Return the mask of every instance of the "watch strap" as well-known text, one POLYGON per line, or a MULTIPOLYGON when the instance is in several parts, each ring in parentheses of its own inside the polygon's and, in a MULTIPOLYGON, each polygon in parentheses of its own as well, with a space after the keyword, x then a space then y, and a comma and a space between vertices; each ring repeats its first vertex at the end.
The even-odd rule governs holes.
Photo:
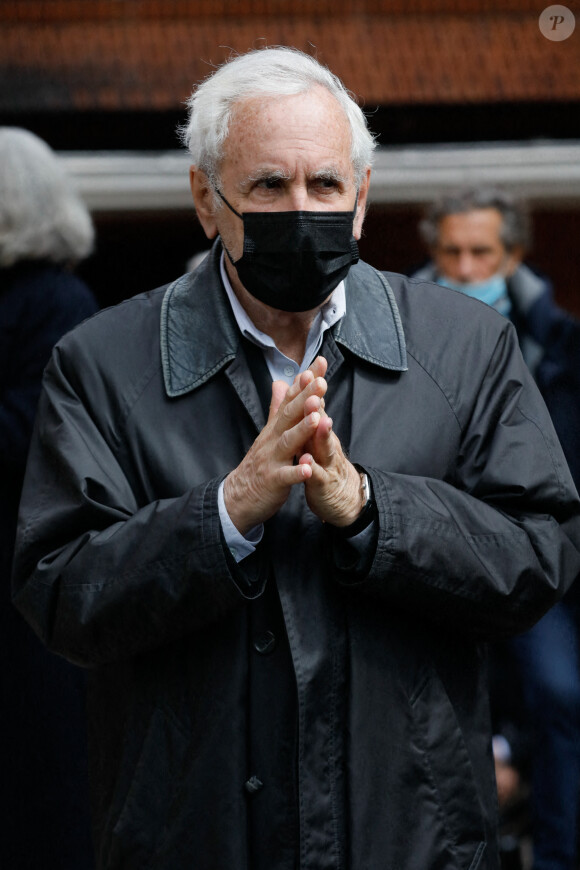
POLYGON ((376 504, 374 500, 370 479, 364 470, 359 466, 355 465, 361 479, 361 498, 363 506, 361 512, 354 522, 346 526, 340 527, 334 526, 333 532, 341 538, 349 539, 357 535, 369 526, 373 522, 377 515, 376 504))

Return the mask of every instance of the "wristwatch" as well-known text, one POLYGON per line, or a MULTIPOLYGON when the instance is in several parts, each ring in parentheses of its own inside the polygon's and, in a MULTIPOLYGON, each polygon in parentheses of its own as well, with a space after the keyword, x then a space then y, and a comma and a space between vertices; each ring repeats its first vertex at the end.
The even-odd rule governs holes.
POLYGON ((357 535, 369 526, 373 522, 377 515, 376 504, 373 497, 370 479, 364 470, 355 464, 355 467, 359 473, 361 482, 361 499, 363 507, 359 515, 354 522, 347 526, 340 527, 334 526, 334 533, 340 537, 348 539, 357 535))

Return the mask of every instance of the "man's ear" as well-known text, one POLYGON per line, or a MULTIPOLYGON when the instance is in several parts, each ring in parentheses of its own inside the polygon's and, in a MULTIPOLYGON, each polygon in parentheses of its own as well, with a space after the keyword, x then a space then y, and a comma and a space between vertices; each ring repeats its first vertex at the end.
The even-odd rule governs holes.
POLYGON ((516 245, 507 252, 507 258, 505 272, 507 277, 511 276, 522 262, 524 257, 524 249, 521 245, 516 245))
POLYGON ((358 193, 357 209, 353 224, 353 236, 358 241, 361 237, 363 223, 366 211, 366 206, 370 182, 371 168, 368 167, 361 182, 358 193))
POLYGON ((214 196, 209 180, 204 172, 195 166, 191 166, 189 174, 190 176, 190 185, 197 216, 203 228, 208 239, 212 239, 216 237, 218 233, 215 217, 214 196))

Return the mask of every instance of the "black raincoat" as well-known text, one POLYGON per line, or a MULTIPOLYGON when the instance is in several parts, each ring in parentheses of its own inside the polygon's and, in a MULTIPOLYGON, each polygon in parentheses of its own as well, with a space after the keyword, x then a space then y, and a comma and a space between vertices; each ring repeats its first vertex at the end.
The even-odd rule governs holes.
POLYGON ((254 555, 236 565, 223 541, 216 498, 221 479, 240 462, 266 418, 218 272, 219 243, 206 263, 177 282, 97 315, 59 342, 48 370, 25 484, 14 582, 15 601, 49 648, 92 670, 90 706, 94 816, 99 868, 131 870, 340 870, 497 870, 496 801, 488 716, 485 640, 526 629, 561 596, 580 570, 580 504, 547 412, 523 362, 512 325, 492 310, 447 289, 377 272, 363 262, 352 268, 346 282, 347 314, 326 336, 322 350, 329 362, 327 408, 350 459, 364 467, 371 479, 379 515, 376 549, 368 571, 336 552, 327 529, 308 510, 300 487, 266 527, 266 537, 254 555))

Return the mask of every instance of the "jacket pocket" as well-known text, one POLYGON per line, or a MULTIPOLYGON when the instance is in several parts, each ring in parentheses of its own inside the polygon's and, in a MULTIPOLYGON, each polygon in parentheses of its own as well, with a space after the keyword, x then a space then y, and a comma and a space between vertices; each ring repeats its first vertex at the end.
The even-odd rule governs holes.
POLYGON ((473 769, 466 744, 453 707, 444 686, 435 670, 431 666, 425 680, 411 700, 413 715, 413 747, 422 767, 423 779, 421 786, 423 797, 430 806, 433 816, 433 825, 439 829, 442 851, 449 854, 458 870, 479 870, 484 867, 483 861, 486 848, 483 815, 473 769))
POLYGON ((189 740, 171 713, 157 708, 152 714, 132 780, 121 810, 113 829, 110 856, 105 866, 112 869, 118 867, 124 870, 143 870, 150 867, 162 848, 166 833, 180 813, 180 791, 183 767, 189 740))

